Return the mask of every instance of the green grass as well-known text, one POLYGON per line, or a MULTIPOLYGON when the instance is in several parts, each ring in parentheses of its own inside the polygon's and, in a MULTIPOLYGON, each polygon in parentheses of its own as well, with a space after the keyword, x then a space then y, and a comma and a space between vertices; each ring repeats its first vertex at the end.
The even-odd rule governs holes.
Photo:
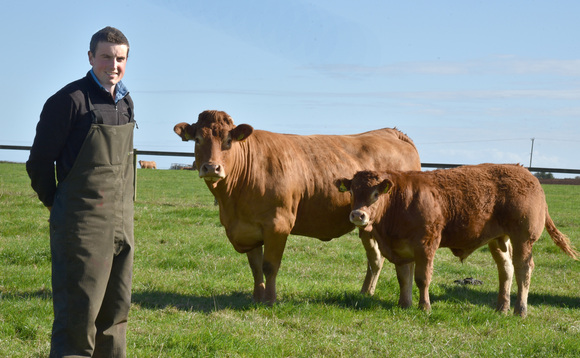
MULTIPOLYGON (((418 291, 414 290, 414 307, 405 311, 397 307, 398 291, 393 265, 386 263, 373 298, 359 294, 365 272, 365 255, 356 234, 352 233, 328 243, 309 238, 293 237, 289 239, 278 278, 279 303, 272 307, 251 303, 252 280, 246 257, 237 253, 229 243, 220 224, 213 198, 195 171, 138 170, 138 188, 135 222, 137 250, 134 270, 133 303, 129 322, 128 357, 373 357, 396 356, 419 357, 580 357, 580 265, 560 252, 545 233, 534 247, 535 270, 532 278, 527 319, 501 315, 494 311, 497 293, 497 271, 487 248, 479 249, 462 264, 447 249, 438 250, 431 290, 432 312, 426 313, 416 309, 418 291), (457 286, 452 281, 472 276, 485 282, 480 286, 457 286)), ((48 356, 52 316, 48 212, 39 202, 31 189, 23 164, 0 163, 0 357, 44 357, 48 356)), ((544 186, 551 214, 557 226, 580 248, 580 186, 544 186)))

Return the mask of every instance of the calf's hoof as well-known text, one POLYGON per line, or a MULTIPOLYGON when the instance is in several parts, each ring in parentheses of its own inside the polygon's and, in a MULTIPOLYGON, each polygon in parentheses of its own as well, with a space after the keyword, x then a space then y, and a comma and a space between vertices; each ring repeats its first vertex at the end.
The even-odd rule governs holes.
POLYGON ((255 286, 253 294, 253 301, 257 303, 261 303, 265 301, 265 284, 262 283, 262 284, 255 286))
POLYGON ((419 305, 418 307, 420 310, 428 312, 432 310, 431 309, 430 303, 419 303, 419 305))

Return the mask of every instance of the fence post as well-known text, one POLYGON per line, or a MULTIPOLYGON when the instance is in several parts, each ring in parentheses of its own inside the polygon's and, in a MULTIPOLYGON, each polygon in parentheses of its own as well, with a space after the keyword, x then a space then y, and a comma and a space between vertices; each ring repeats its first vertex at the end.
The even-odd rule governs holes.
POLYGON ((134 148, 133 151, 133 163, 134 183, 134 203, 137 199, 137 154, 138 150, 134 148))

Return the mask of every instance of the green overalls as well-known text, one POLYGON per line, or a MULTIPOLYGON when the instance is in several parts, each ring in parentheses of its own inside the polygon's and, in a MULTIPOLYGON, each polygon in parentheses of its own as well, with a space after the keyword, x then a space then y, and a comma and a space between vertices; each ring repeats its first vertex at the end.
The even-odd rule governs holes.
POLYGON ((134 209, 133 132, 135 124, 132 117, 129 123, 122 125, 103 125, 101 113, 93 108, 90 96, 86 96, 93 116, 93 123, 69 174, 58 186, 50 218, 53 298, 55 319, 52 332, 51 357, 126 357, 126 328, 131 299, 132 270, 134 250, 134 234, 133 229, 134 209))

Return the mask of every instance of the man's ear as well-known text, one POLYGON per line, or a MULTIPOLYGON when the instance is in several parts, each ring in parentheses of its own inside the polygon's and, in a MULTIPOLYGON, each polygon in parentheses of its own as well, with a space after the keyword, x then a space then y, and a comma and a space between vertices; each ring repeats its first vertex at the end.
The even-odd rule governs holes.
POLYGON ((190 125, 190 124, 183 122, 174 126, 174 132, 183 139, 181 140, 184 141, 188 141, 194 139, 196 130, 195 124, 190 125))
POLYGON ((388 179, 384 179, 378 186, 378 192, 381 194, 386 194, 391 191, 393 184, 393 182, 392 181, 388 179))
POLYGON ((253 132, 253 127, 247 124, 240 124, 230 131, 230 135, 232 140, 237 141, 242 141, 248 138, 253 132))
POLYGON ((335 181, 335 185, 340 192, 346 192, 350 191, 352 180, 344 178, 342 179, 338 179, 335 181))

